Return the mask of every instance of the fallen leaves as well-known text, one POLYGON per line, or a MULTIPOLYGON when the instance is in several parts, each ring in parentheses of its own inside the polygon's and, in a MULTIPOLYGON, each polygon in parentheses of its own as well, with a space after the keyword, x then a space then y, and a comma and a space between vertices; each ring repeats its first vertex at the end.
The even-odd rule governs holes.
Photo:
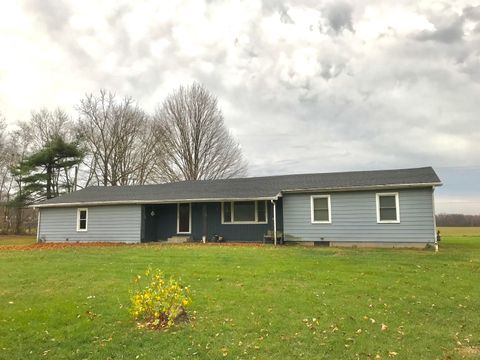
POLYGON ((89 310, 88 309, 85 313, 87 317, 91 320, 94 320, 97 316, 97 314, 89 310))
POLYGON ((44 250, 76 248, 96 248, 119 247, 141 247, 160 248, 164 246, 184 248, 201 247, 209 246, 212 247, 265 247, 265 245, 260 243, 206 243, 208 244, 198 243, 172 244, 156 243, 145 243, 141 244, 139 243, 135 244, 111 242, 87 242, 89 243, 81 242, 64 242, 62 243, 38 243, 27 245, 0 245, 0 251, 21 251, 44 250))
POLYGON ((458 351, 461 355, 466 357, 469 356, 469 357, 474 356, 480 356, 480 346, 464 346, 460 348, 459 347, 458 351))
POLYGON ((319 323, 318 319, 314 318, 310 319, 305 318, 307 319, 303 319, 303 323, 311 330, 315 330, 319 323))

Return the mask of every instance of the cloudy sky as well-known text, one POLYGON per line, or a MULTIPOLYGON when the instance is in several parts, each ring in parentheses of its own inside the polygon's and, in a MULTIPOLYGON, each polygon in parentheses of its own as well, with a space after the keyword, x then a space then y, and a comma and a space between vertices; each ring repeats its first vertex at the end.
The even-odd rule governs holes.
POLYGON ((121 95, 131 95, 148 111, 153 111, 158 103, 175 87, 195 81, 201 82, 217 95, 228 126, 241 144, 252 175, 433 166, 446 185, 437 190, 437 211, 480 213, 480 2, 454 1, 263 1, 89 1, 4 1, 0 15, 0 110, 10 123, 29 118, 31 109, 60 106, 75 115, 74 107, 85 94, 105 87, 121 95))

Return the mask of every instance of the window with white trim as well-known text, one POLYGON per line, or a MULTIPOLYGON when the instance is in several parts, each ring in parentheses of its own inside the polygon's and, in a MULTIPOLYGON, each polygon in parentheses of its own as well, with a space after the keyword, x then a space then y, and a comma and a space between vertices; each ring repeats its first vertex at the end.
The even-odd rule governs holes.
POLYGON ((247 223, 256 223, 263 224, 267 223, 267 206, 266 201, 244 201, 222 202, 222 224, 247 223))
POLYGON ((331 204, 330 195, 312 195, 311 198, 311 223, 331 223, 331 204))
POLYGON ((376 193, 377 221, 379 223, 400 223, 399 204, 399 193, 376 193))
POLYGON ((77 231, 87 231, 88 227, 88 209, 84 208, 80 208, 78 209, 77 210, 77 231))

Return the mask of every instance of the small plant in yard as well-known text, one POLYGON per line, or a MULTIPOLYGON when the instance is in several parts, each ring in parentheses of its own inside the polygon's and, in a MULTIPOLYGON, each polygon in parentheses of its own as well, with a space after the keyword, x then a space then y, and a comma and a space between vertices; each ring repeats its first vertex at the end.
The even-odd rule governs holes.
POLYGON ((149 268, 145 273, 145 280, 142 282, 142 276, 138 275, 135 279, 137 289, 133 292, 131 300, 131 314, 138 323, 139 327, 145 327, 155 329, 163 329, 168 328, 181 321, 187 319, 187 314, 186 310, 192 301, 189 292, 189 288, 181 285, 178 281, 173 278, 166 279, 160 269, 153 270, 149 268))

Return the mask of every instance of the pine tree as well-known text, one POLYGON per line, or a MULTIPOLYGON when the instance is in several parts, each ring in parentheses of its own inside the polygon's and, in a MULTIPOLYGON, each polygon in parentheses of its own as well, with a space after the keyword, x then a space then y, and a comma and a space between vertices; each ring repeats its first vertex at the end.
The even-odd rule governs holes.
POLYGON ((56 197, 64 192, 70 192, 74 190, 74 179, 70 178, 71 170, 81 162, 84 156, 84 152, 76 142, 68 143, 60 136, 55 136, 52 140, 47 143, 43 148, 27 157, 12 169, 12 174, 17 181, 19 189, 16 197, 13 201, 15 207, 28 205, 40 201, 56 197))

